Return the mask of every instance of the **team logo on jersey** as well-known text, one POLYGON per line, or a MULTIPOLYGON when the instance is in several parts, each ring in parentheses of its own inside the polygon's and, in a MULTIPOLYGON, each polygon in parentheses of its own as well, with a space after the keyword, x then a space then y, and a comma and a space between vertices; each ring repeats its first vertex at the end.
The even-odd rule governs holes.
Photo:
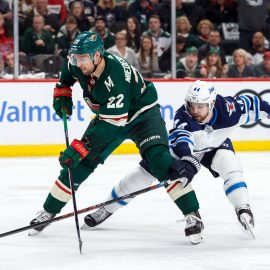
POLYGON ((97 39, 97 35, 93 34, 95 35, 91 35, 89 38, 89 40, 95 42, 97 39))
POLYGON ((111 90, 111 89, 114 85, 114 84, 110 76, 108 76, 106 80, 105 79, 104 83, 109 93, 111 90))
POLYGON ((84 97, 84 99, 88 106, 93 112, 98 113, 100 109, 100 104, 96 104, 92 103, 90 99, 86 97, 84 97))
POLYGON ((235 112, 236 111, 235 106, 236 105, 232 102, 230 102, 226 100, 226 104, 227 110, 229 114, 230 117, 234 111, 235 112))

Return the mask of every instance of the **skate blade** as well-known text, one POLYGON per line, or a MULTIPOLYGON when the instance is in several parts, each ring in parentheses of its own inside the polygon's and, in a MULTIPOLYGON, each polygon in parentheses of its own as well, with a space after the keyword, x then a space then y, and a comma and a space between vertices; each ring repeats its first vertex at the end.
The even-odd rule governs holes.
POLYGON ((34 236, 40 234, 41 232, 34 229, 31 229, 30 231, 29 229, 28 236, 34 236))
POLYGON ((245 215, 243 215, 243 219, 242 220, 245 224, 247 229, 245 229, 245 232, 248 233, 249 236, 251 236, 251 238, 255 240, 256 239, 255 237, 254 230, 253 226, 249 223, 245 215))
POLYGON ((197 245, 201 243, 199 242, 201 242, 203 238, 201 234, 199 233, 200 234, 195 234, 188 236, 189 240, 192 245, 197 245))
POLYGON ((81 231, 82 230, 88 231, 92 229, 93 227, 88 226, 85 222, 81 227, 81 231))

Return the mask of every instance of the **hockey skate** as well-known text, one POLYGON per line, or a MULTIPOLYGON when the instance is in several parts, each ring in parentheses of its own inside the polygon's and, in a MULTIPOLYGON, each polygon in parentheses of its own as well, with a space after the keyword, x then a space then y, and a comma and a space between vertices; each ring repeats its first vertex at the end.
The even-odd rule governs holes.
MULTIPOLYGON (((55 217, 57 215, 49 213, 44 210, 42 210, 38 212, 36 217, 30 222, 30 225, 34 225, 39 223, 42 222, 49 220, 55 217)), ((36 227, 30 230, 28 234, 30 236, 36 235, 42 232, 44 228, 51 224, 49 223, 39 226, 36 227)))
POLYGON ((185 235, 189 238, 190 243, 193 245, 199 244, 203 238, 202 235, 202 231, 204 228, 204 226, 199 213, 198 211, 194 212, 193 212, 185 216, 186 217, 182 220, 178 220, 178 222, 181 222, 186 221, 185 235))
POLYGON ((238 219, 243 228, 245 232, 248 232, 250 236, 254 239, 255 239, 254 231, 254 218, 249 205, 243 205, 235 209, 238 219))
POLYGON ((84 219, 84 223, 81 228, 83 230, 87 230, 92 227, 94 227, 102 223, 113 214, 111 213, 109 213, 103 206, 93 213, 86 215, 84 219))

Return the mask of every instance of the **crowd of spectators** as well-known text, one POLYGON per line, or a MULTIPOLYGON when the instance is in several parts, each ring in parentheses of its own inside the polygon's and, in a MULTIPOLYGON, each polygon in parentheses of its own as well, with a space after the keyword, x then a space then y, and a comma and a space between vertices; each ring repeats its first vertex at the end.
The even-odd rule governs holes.
MULTIPOLYGON (((104 42, 104 47, 108 52, 123 57, 147 78, 156 77, 171 78, 171 0, 19 0, 19 67, 20 73, 29 73, 33 74, 43 72, 48 77, 58 77, 60 69, 68 54, 69 47, 79 33, 91 30, 100 34, 104 42)), ((177 78, 219 78, 270 77, 270 50, 269 46, 270 32, 270 0, 176 0, 176 56, 177 78)), ((13 73, 14 66, 13 47, 13 25, 12 0, 0 0, 0 77, 13 73)))

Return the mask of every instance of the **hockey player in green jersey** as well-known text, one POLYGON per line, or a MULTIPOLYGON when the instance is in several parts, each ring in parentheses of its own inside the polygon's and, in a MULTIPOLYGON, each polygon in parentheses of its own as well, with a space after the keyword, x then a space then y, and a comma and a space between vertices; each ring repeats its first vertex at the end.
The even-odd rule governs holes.
MULTIPOLYGON (((126 139, 131 139, 136 145, 145 161, 152 175, 161 181, 166 180, 186 179, 186 184, 190 182, 201 166, 196 158, 191 156, 178 160, 174 159, 169 152, 168 143, 168 138, 164 122, 161 115, 157 101, 157 93, 153 83, 144 80, 139 72, 120 57, 104 52, 103 42, 98 34, 93 32, 84 32, 77 36, 70 49, 67 63, 63 66, 60 79, 54 90, 53 103, 54 110, 62 118, 62 112, 64 108, 68 115, 72 115, 72 86, 78 81, 80 85, 84 99, 91 110, 97 115, 90 123, 80 140, 75 139, 59 157, 59 162, 63 168, 58 178, 54 183, 44 203, 43 209, 37 217, 32 220, 30 224, 35 224, 52 218, 61 211, 61 210, 71 198, 71 191, 69 182, 68 167, 72 170, 75 191, 79 186, 93 172, 98 165, 103 163, 110 154, 126 139)), ((30 231, 29 235, 38 234, 48 225, 42 225, 30 231)), ((194 193, 194 201, 197 201, 194 193)))

